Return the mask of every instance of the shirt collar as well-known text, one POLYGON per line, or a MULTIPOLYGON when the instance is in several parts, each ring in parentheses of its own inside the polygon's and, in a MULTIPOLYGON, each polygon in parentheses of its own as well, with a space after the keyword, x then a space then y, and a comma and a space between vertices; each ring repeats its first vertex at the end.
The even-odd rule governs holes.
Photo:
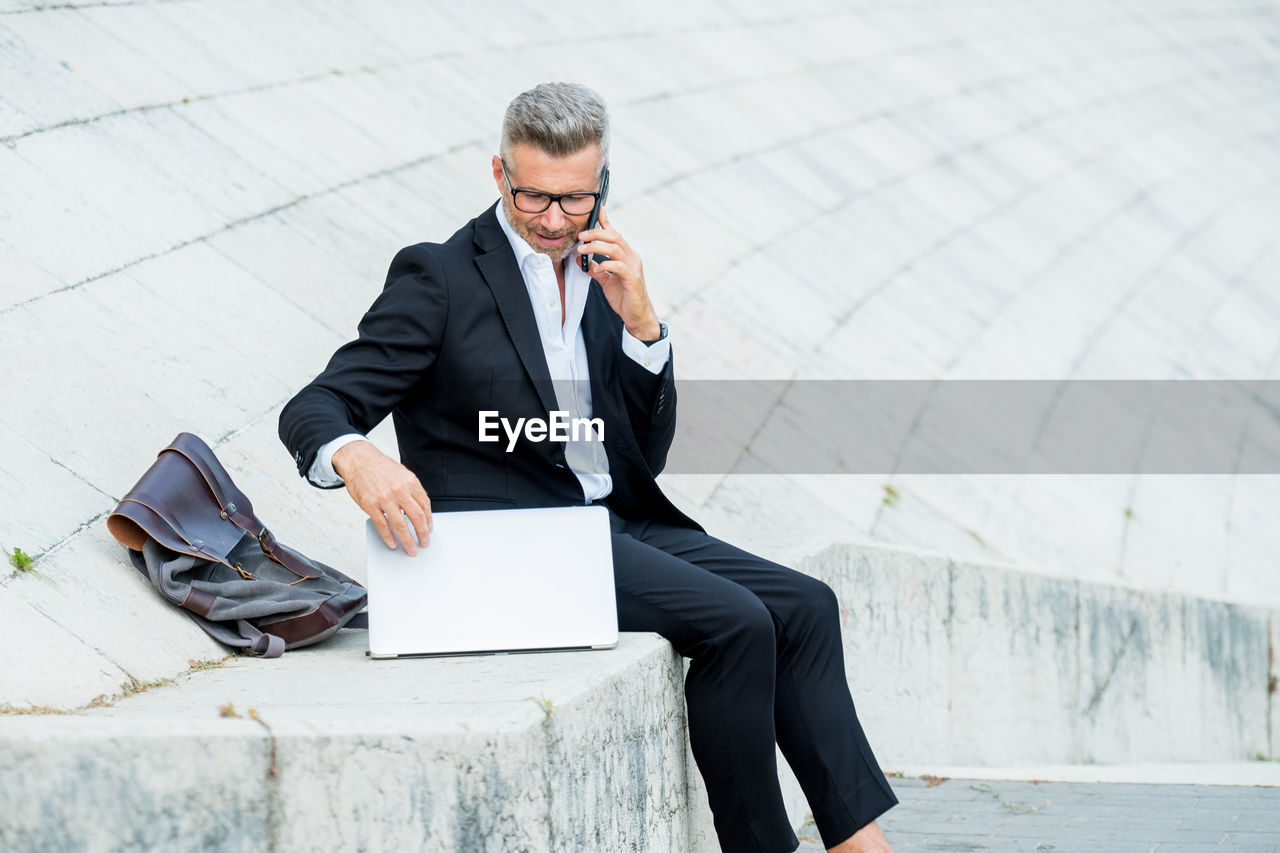
POLYGON ((496 209, 498 222, 509 242, 514 253, 519 267, 523 268, 527 260, 532 256, 538 254, 527 241, 516 232, 505 214, 505 207, 500 199, 496 209))

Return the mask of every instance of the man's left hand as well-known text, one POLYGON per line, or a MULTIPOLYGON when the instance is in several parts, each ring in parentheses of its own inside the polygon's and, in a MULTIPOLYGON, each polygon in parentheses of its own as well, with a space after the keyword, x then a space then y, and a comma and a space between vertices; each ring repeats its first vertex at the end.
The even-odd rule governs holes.
POLYGON ((577 249, 578 255, 602 254, 608 256, 609 260, 597 264, 593 258, 589 262, 587 273, 600 284, 610 305, 622 319, 628 332, 640 341, 656 340, 662 332, 645 284, 641 259, 612 225, 603 206, 600 211, 598 227, 580 232, 577 249))

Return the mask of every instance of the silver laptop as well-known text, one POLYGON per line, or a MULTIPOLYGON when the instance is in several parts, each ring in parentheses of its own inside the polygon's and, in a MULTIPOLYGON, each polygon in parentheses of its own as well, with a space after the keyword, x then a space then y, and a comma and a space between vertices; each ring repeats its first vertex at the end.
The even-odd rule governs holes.
POLYGON ((611 648, 617 645, 618 634, 608 510, 601 506, 434 513, 430 545, 411 558, 401 548, 387 549, 370 520, 367 524, 369 647, 373 658, 611 648))

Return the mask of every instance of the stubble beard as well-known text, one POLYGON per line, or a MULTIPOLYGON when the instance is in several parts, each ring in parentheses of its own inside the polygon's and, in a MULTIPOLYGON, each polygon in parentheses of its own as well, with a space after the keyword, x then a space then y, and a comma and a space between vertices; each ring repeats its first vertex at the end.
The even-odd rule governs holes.
POLYGON ((572 236, 577 233, 578 228, 570 227, 560 232, 548 234, 529 227, 517 217, 518 213, 508 195, 504 195, 502 201, 505 213, 508 221, 519 236, 523 238, 535 251, 548 256, 554 263, 561 263, 574 249, 574 241, 570 240, 564 244, 563 248, 555 249, 547 249, 540 247, 535 241, 532 235, 536 234, 549 239, 554 239, 572 236))

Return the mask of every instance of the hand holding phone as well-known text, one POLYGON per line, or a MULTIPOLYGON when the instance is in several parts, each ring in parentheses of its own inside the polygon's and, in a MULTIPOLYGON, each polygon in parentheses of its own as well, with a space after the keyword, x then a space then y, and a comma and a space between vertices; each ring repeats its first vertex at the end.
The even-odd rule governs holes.
MULTIPOLYGON (((607 199, 609 184, 609 170, 607 166, 603 168, 597 199, 587 221, 585 230, 595 229, 598 225, 600 209, 607 199)), ((581 269, 585 272, 589 271, 589 258, 598 264, 609 260, 608 256, 597 253, 580 256, 581 269)))

